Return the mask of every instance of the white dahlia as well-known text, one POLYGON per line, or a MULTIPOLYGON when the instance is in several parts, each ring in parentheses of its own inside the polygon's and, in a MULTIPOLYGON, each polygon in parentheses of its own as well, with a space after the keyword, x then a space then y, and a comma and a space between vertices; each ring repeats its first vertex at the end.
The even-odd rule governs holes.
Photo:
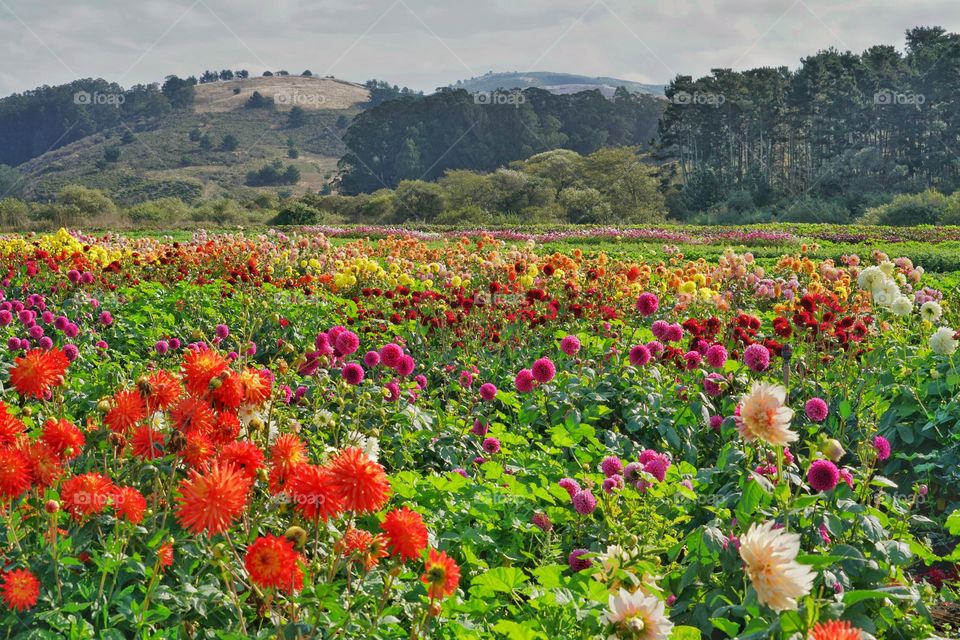
POLYGON ((798 606, 797 600, 810 592, 815 575, 807 565, 803 565, 795 561, 800 549, 800 536, 796 534, 786 533, 784 529, 775 529, 773 521, 760 524, 754 524, 745 535, 740 538, 740 554, 745 564, 745 570, 751 581, 760 603, 766 605, 775 611, 796 610, 798 606))

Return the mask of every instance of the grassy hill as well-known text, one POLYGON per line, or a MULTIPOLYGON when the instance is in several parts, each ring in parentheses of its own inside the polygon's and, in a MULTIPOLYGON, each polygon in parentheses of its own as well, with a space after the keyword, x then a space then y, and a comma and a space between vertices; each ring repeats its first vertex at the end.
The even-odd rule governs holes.
POLYGON ((505 73, 491 73, 457 82, 454 86, 472 92, 486 92, 498 89, 523 89, 534 87, 545 89, 557 93, 570 93, 587 90, 598 89, 606 95, 612 95, 616 87, 623 86, 632 92, 656 96, 664 96, 664 85, 645 84, 609 77, 591 77, 573 74, 548 72, 507 72, 505 73))
POLYGON ((332 79, 272 76, 197 85, 194 108, 172 112, 159 118, 123 124, 89 136, 21 164, 18 169, 25 178, 25 195, 32 199, 50 199, 62 186, 72 183, 105 190, 113 199, 126 204, 172 195, 188 201, 219 196, 246 197, 258 191, 298 194, 321 189, 332 176, 344 148, 340 139, 352 118, 368 99, 368 91, 359 85, 332 79), (247 172, 260 168, 276 159, 300 169, 301 179, 296 185, 251 188, 244 184, 247 172), (247 102, 255 91, 275 102, 271 108, 246 108, 247 102), (290 112, 296 105, 303 108, 302 122, 291 122, 290 112))

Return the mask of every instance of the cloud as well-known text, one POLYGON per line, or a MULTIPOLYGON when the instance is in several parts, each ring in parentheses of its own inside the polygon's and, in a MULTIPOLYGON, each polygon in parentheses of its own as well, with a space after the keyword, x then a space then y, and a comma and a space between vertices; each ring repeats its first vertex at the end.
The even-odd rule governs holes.
POLYGON ((903 31, 919 24, 939 24, 952 31, 960 31, 960 19, 953 0, 779 0, 445 0, 270 0, 145 0, 137 3, 124 0, 0 0, 0 58, 7 63, 0 73, 0 94, 92 76, 128 84, 159 81, 168 74, 193 75, 205 69, 246 68, 255 73, 283 68, 295 73, 305 69, 357 81, 378 78, 427 90, 487 71, 546 70, 619 77, 654 83, 668 82, 675 74, 701 76, 715 67, 797 66, 801 57, 831 46, 858 52, 878 42, 903 47, 903 31))

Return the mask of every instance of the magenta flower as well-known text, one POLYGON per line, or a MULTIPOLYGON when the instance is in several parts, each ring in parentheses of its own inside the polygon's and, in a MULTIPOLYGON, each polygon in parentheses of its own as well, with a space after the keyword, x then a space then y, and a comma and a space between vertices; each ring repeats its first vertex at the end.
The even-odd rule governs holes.
POLYGON ((334 345, 337 351, 344 356, 353 354, 358 350, 360 342, 358 336, 354 333, 348 330, 344 330, 338 334, 334 342, 334 345))
POLYGON ((164 340, 160 340, 155 343, 154 348, 158 354, 163 355, 167 353, 169 349, 169 343, 164 340))
POLYGON ((653 322, 651 326, 651 330, 653 334, 658 340, 662 340, 666 341, 666 335, 670 325, 666 321, 662 320, 658 320, 653 322))
POLYGON ((705 392, 712 397, 717 397, 723 394, 723 389, 721 385, 725 380, 721 374, 713 372, 707 375, 703 384, 705 392))
POLYGON ((535 383, 534 375, 530 369, 524 369, 516 374, 514 382, 516 390, 521 393, 527 393, 533 390, 535 383))
POLYGON ((579 491, 573 495, 572 502, 575 509, 580 515, 587 515, 592 514, 596 507, 596 499, 588 488, 579 491))
POLYGON ((709 419, 709 425, 712 430, 716 431, 720 431, 723 421, 723 417, 719 415, 712 415, 709 419))
POLYGON ((394 369, 398 374, 405 377, 411 374, 415 368, 415 362, 412 356, 403 354, 394 369))
POLYGON ((347 363, 343 368, 341 373, 344 379, 348 384, 354 385, 358 385, 364 380, 364 370, 358 363, 347 363))
POLYGON ((222 340, 227 338, 230 334, 229 327, 225 324, 218 324, 215 329, 216 336, 222 340))
POLYGON ((543 531, 548 532, 552 530, 553 526, 551 521, 545 513, 539 511, 534 513, 531 519, 532 524, 533 524, 543 531))
POLYGON ((575 549, 568 555, 568 563, 571 570, 577 572, 587 569, 592 566, 592 559, 582 557, 590 552, 586 549, 575 549))
POLYGON ((629 361, 634 366, 640 367, 645 365, 651 360, 651 354, 649 349, 644 345, 637 345, 632 347, 629 353, 629 361))
POLYGON ((580 487, 577 481, 571 478, 563 478, 558 483, 560 487, 567 491, 571 498, 578 492, 580 491, 580 487))
POLYGON ((568 335, 562 339, 560 345, 561 351, 567 355, 572 356, 577 354, 581 348, 581 344, 578 338, 574 335, 568 335))
POLYGON ((492 401, 496 396, 498 390, 496 386, 488 382, 480 386, 479 391, 480 397, 485 401, 492 401))
POLYGON ((475 419, 473 426, 471 429, 471 434, 478 436, 485 436, 489 430, 489 426, 485 423, 479 420, 480 419, 475 419))
POLYGON ((642 316, 647 317, 655 313, 659 307, 659 302, 658 298, 654 293, 644 292, 638 298, 636 305, 636 309, 642 316))
POLYGON ((364 364, 369 368, 375 367, 379 364, 381 359, 380 354, 376 351, 371 350, 366 353, 363 358, 364 364))
POLYGON ((828 405, 824 400, 818 397, 815 397, 810 399, 806 402, 804 407, 807 418, 813 422, 821 423, 828 417, 828 405))
POLYGON ((496 438, 490 437, 483 440, 482 447, 485 452, 491 455, 498 453, 500 450, 500 441, 496 438))
POLYGON ((752 344, 746 348, 743 354, 743 361, 752 371, 757 372, 765 371, 769 367, 770 361, 770 352, 766 347, 760 344, 752 344))
POLYGON ((531 368, 532 375, 539 383, 548 383, 556 376, 556 368, 552 361, 547 357, 543 357, 535 361, 535 362, 531 368))
POLYGON ((723 345, 718 344, 714 344, 707 349, 705 356, 708 365, 714 368, 722 368, 726 362, 728 356, 727 351, 723 345))
POLYGON ((658 455, 644 464, 644 471, 654 476, 658 481, 663 482, 668 468, 670 466, 670 462, 668 458, 661 454, 658 455))
POLYGON ((604 458, 601 464, 601 469, 605 476, 609 478, 620 473, 622 469, 622 464, 618 457, 613 456, 609 456, 604 458))
POLYGON ((878 461, 885 461, 891 456, 891 446, 888 440, 882 436, 878 435, 873 438, 872 444, 877 454, 878 461))
POLYGON ((403 355, 403 351, 401 347, 394 343, 390 343, 381 348, 379 355, 382 363, 386 366, 392 368, 396 367, 403 355))
POLYGON ((685 361, 685 366, 686 370, 691 371, 697 369, 700 365, 702 361, 702 355, 697 351, 692 350, 685 353, 683 357, 685 361))
POLYGON ((818 459, 812 463, 808 470, 807 477, 808 484, 816 491, 821 492, 829 491, 835 488, 840 479, 840 474, 839 470, 833 462, 823 459, 818 459))

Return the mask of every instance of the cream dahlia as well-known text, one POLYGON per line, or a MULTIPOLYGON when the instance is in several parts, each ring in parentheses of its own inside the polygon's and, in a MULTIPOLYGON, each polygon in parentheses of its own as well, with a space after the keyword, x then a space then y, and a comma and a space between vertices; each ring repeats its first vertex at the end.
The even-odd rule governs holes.
POLYGON ((655 597, 647 595, 639 591, 633 593, 621 588, 617 594, 609 596, 608 610, 604 615, 604 620, 613 627, 613 632, 607 640, 629 639, 636 640, 668 640, 674 625, 666 615, 664 603, 655 597))
POLYGON ((790 424, 794 411, 785 406, 786 390, 783 386, 758 381, 753 384, 748 394, 741 399, 739 416, 736 417, 738 431, 744 440, 750 442, 757 439, 772 445, 784 446, 798 439, 798 435, 790 430, 790 424))
POLYGON ((748 532, 740 538, 740 554, 745 564, 745 570, 757 594, 759 602, 778 612, 797 609, 797 599, 810 592, 815 575, 808 566, 800 564, 795 560, 800 548, 800 535, 788 533, 783 529, 775 529, 773 521, 752 525, 748 532))

